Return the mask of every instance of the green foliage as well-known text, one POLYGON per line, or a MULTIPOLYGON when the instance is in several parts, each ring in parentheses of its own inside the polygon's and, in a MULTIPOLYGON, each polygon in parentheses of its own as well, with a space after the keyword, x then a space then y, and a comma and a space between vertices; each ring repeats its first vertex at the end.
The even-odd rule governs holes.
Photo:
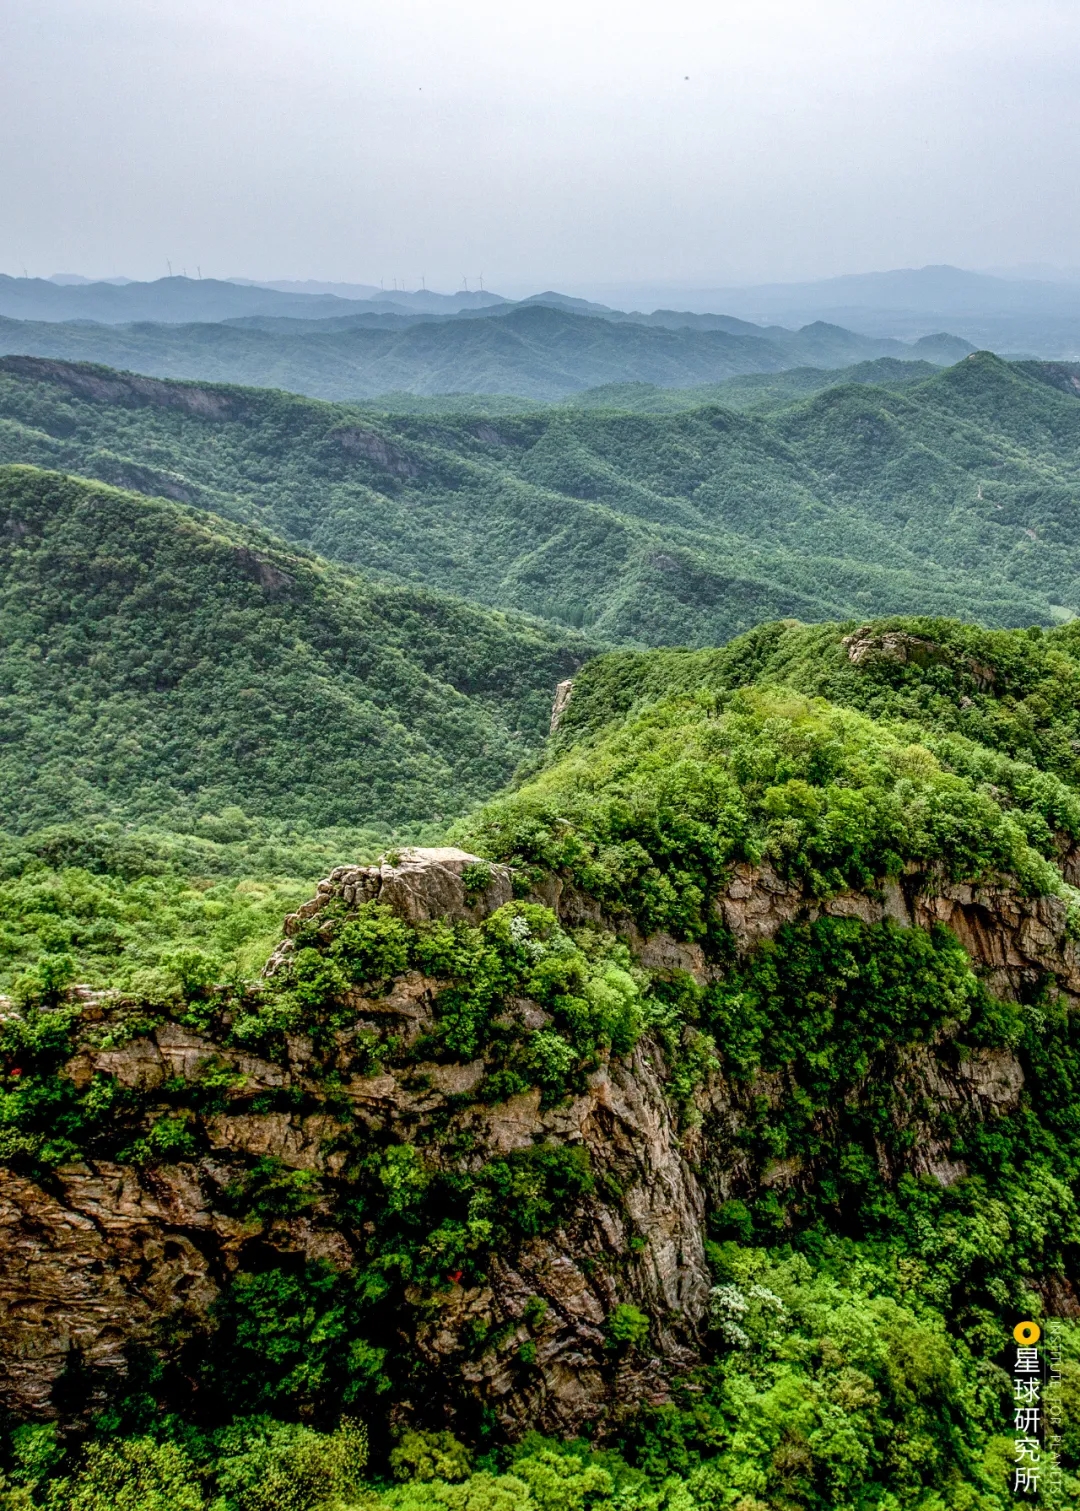
POLYGON ((533 1237, 551 1229, 565 1212, 595 1188, 587 1151, 579 1146, 540 1144, 511 1153, 487 1165, 481 1175, 486 1198, 484 1208, 491 1220, 515 1235, 533 1237))
POLYGON ((195 1467, 188 1456, 178 1444, 145 1437, 89 1444, 82 1465, 66 1489, 61 1489, 59 1503, 63 1511, 202 1511, 204 1502, 195 1467))
POLYGON ((704 1011, 727 1068, 743 1079, 759 1068, 774 1070, 797 1061, 804 1086, 817 1107, 831 1104, 870 1074, 874 1057, 909 1044, 930 1042, 946 1031, 965 1030, 972 1015, 987 1001, 967 954, 954 935, 942 929, 931 935, 918 928, 901 928, 890 922, 866 926, 858 920, 823 918, 811 924, 786 925, 706 993, 704 1011))
MULTIPOLYGON (((769 861, 783 877, 803 883, 815 894, 871 887, 913 862, 965 881, 1008 871, 1030 892, 1061 891, 1060 874, 1030 843, 1029 829, 1003 794, 949 770, 929 749, 861 715, 781 688, 764 687, 727 694, 702 693, 645 705, 633 716, 575 747, 517 792, 495 801, 456 831, 462 842, 526 870, 560 872, 615 912, 629 911, 647 931, 664 929, 690 939, 704 937, 711 926, 709 905, 732 863, 769 861)), ((1040 836, 1052 853, 1049 829, 1040 836)))
POLYGON ((474 900, 483 894, 491 883, 492 875, 489 867, 482 863, 471 863, 462 868, 462 880, 467 900, 474 900))
MULTIPOLYGON (((1049 624, 1077 609, 1076 445, 1080 411, 1074 392, 1053 386, 1039 365, 1014 365, 982 353, 917 384, 874 387, 858 372, 778 414, 737 414, 722 404, 751 401, 753 392, 699 392, 697 407, 669 413, 631 413, 633 396, 614 392, 604 408, 530 407, 483 421, 463 402, 459 412, 372 411, 253 390, 162 384, 17 360, 0 369, 0 459, 62 469, 191 504, 268 529, 306 549, 396 578, 580 627, 608 643, 716 645, 768 618, 839 619, 858 614, 947 613, 998 625, 1049 624)), ((805 380, 782 374, 793 399, 805 380)), ((492 341, 501 322, 479 321, 492 341)), ((64 339, 114 339, 99 331, 64 339)))
POLYGON ((389 1464, 395 1480, 425 1482, 437 1479, 448 1482, 457 1482, 468 1478, 472 1467, 471 1456, 467 1449, 448 1432, 426 1432, 412 1430, 404 1432, 389 1456, 389 1464))
POLYGON ((208 1387, 234 1411, 255 1412, 276 1408, 292 1411, 333 1400, 349 1408, 361 1397, 383 1393, 390 1385, 383 1371, 385 1352, 367 1343, 359 1329, 361 1302, 356 1286, 324 1264, 310 1263, 295 1271, 279 1269, 237 1275, 215 1310, 218 1329, 213 1346, 200 1365, 208 1387))
POLYGON ((988 1380, 982 1393, 975 1391, 971 1356, 945 1334, 939 1319, 918 1312, 898 1297, 888 1274, 859 1259, 844 1278, 814 1270, 802 1256, 772 1257, 731 1244, 716 1253, 723 1281, 713 1293, 714 1315, 726 1346, 719 1363, 697 1377, 698 1397, 676 1390, 676 1404, 646 1415, 626 1444, 634 1459, 655 1474, 679 1466, 695 1496, 710 1504, 711 1487, 754 1497, 768 1506, 788 1504, 841 1511, 861 1505, 933 1505, 926 1497, 936 1492, 947 1506, 1005 1507, 1008 1503, 1004 1477, 995 1485, 981 1468, 978 1451, 956 1458, 959 1438, 983 1446, 1003 1424, 1001 1382, 988 1380), (952 1499, 966 1489, 970 1498, 952 1499))
POLYGON ((24 1007, 43 1006, 55 1008, 59 1005, 62 996, 74 978, 76 970, 75 962, 70 954, 40 954, 28 971, 16 979, 13 986, 13 994, 17 1002, 24 1007))
POLYGON ((628 1350, 638 1348, 647 1341, 650 1327, 648 1316, 631 1304, 623 1303, 616 1307, 607 1319, 605 1331, 609 1346, 615 1349, 628 1350))
POLYGON ((227 1200, 232 1209, 243 1215, 253 1214, 263 1219, 297 1216, 317 1203, 321 1194, 318 1180, 311 1171, 288 1168, 274 1157, 265 1157, 257 1160, 229 1185, 226 1194, 227 1200))
MULTIPOLYGON (((718 1281, 712 1299, 720 1344, 714 1362, 672 1383, 672 1400, 620 1419, 615 1442, 599 1450, 584 1442, 557 1443, 530 1432, 518 1445, 488 1453, 479 1466, 449 1431, 405 1429, 388 1457, 395 1484, 364 1481, 368 1437, 361 1423, 347 1419, 328 1431, 265 1417, 240 1417, 206 1435, 168 1420, 157 1425, 155 1436, 100 1436, 65 1466, 50 1428, 19 1429, 8 1451, 9 1478, 0 1482, 5 1510, 93 1511, 110 1506, 146 1511, 172 1503, 190 1511, 310 1511, 329 1505, 381 1511, 849 1511, 1009 1511, 1011 1494, 1008 1374, 982 1355, 1004 1345, 1004 1326, 976 1352, 948 1331, 912 1287, 912 1270, 890 1257, 850 1246, 814 1263, 789 1249, 770 1252, 729 1243, 712 1249, 718 1281)), ((1061 1426, 1067 1445, 1080 1433, 1080 1328, 1058 1323, 1062 1349, 1061 1426)), ((1067 1461, 1059 1492, 1046 1485, 1041 1500, 1053 1511, 1070 1511, 1080 1486, 1067 1461)))
POLYGON ((972 779, 1004 788, 1024 806, 1035 805, 1053 825, 1077 832, 1075 787, 1080 776, 1076 743, 1080 730, 1080 663, 1077 630, 1068 624, 1049 632, 988 630, 950 620, 922 616, 815 625, 776 623, 763 625, 719 650, 612 654, 591 662, 575 677, 572 701, 561 720, 555 744, 562 746, 592 739, 607 724, 622 719, 638 706, 681 694, 722 694, 756 683, 778 684, 855 709, 894 728, 909 731, 972 779))
POLYGON ((377 984, 405 971, 409 965, 413 941, 410 929, 384 905, 373 903, 362 908, 335 935, 332 954, 350 981, 358 983, 377 984))
POLYGON ((297 905, 311 884, 278 876, 261 880, 189 879, 176 870, 130 878, 72 868, 55 871, 36 861, 0 882, 0 989, 9 985, 26 1004, 55 1002, 63 986, 73 979, 98 986, 112 985, 158 1001, 198 996, 216 981, 250 974, 261 967, 278 934, 282 913, 297 905))
POLYGON ((332 1433, 320 1433, 307 1426, 264 1418, 245 1418, 235 1422, 213 1434, 215 1483, 229 1511, 314 1511, 315 1507, 357 1499, 363 1490, 362 1477, 368 1458, 368 1436, 366 1427, 358 1421, 346 1419, 332 1433))
MULTIPOLYGON (((235 1040, 271 1052, 280 1035, 300 1024, 321 1043, 353 1024, 355 1012, 346 999, 353 985, 375 993, 394 975, 414 967, 439 981, 435 1031, 419 1047, 426 1054, 471 1059, 484 1052, 489 1066, 485 1095, 494 1101, 536 1084, 548 1102, 559 1102, 604 1053, 629 1054, 646 1026, 645 974, 634 966, 628 949, 611 936, 584 929, 574 937, 558 926, 550 909, 517 900, 501 907, 478 926, 437 922, 409 927, 381 903, 365 903, 347 915, 327 909, 295 936, 295 949, 272 979, 262 1000, 234 1024, 235 1040), (508 1012, 508 999, 529 999, 543 1016, 545 1027, 531 1028, 508 1012)), ((362 1041, 357 1045, 360 1063, 370 1047, 375 1064, 383 1053, 362 1041)))
POLYGON ((22 1424, 11 1431, 9 1449, 10 1478, 17 1485, 31 1485, 60 1469, 64 1455, 57 1426, 55 1422, 22 1424))
POLYGON ((144 1137, 137 1140, 128 1148, 122 1151, 120 1157, 126 1162, 143 1165, 170 1164, 193 1157, 197 1152, 197 1146, 191 1131, 191 1120, 189 1115, 172 1116, 164 1115, 153 1121, 144 1137))
POLYGON ((379 585, 285 548, 271 536, 196 510, 25 467, 0 467, 0 716, 5 733, 0 770, 0 806, 14 831, 121 820, 198 833, 220 844, 236 844, 252 825, 246 814, 302 828, 414 825, 462 811, 497 788, 538 744, 550 709, 550 688, 592 651, 582 638, 413 588, 379 585))

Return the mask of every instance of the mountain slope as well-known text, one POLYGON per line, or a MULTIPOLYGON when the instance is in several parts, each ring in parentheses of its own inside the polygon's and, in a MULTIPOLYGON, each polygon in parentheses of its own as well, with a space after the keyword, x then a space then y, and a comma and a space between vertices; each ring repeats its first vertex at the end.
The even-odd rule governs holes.
POLYGON ((187 1511, 235 1497, 240 1511, 286 1503, 313 1511, 322 1489, 373 1511, 1007 1511, 1014 1503, 1016 1320, 1036 1319, 1058 1438, 1047 1504, 1065 1511, 1080 1495, 1080 967, 1074 891, 1063 874, 1080 847, 1080 793, 1037 748, 1009 758, 1000 747, 1038 713, 1052 682, 1062 732, 1080 721, 1077 632, 1002 632, 908 620, 844 628, 768 625, 725 649, 597 658, 584 669, 543 769, 456 826, 461 849, 395 852, 376 866, 340 865, 290 917, 259 980, 188 979, 155 996, 66 993, 42 975, 23 982, 0 1041, 0 1248, 8 1306, 0 1317, 0 1399, 15 1420, 46 1423, 11 1440, 7 1462, 42 1503, 63 1502, 65 1472, 85 1506, 163 1480, 187 1511), (829 698, 795 686, 822 663, 829 698), (989 740, 957 733, 974 704, 989 740), (57 1445, 46 1421, 54 1413, 77 1431, 57 1445))
POLYGON ((1076 397, 1026 371, 982 354, 921 383, 893 390, 841 383, 773 416, 738 415, 712 405, 679 413, 625 413, 560 406, 490 419, 475 414, 391 415, 255 390, 176 384, 23 357, 0 361, 0 459, 72 470, 262 525, 305 547, 363 568, 581 627, 610 642, 715 644, 765 618, 827 619, 868 612, 962 613, 995 624, 1047 623, 1080 607, 1080 529, 1075 508, 1080 411, 1076 397))
POLYGON ((585 639, 522 619, 483 610, 422 590, 377 586, 310 556, 296 555, 274 538, 179 505, 27 468, 0 468, 0 801, 7 829, 25 830, 60 820, 140 819, 180 829, 224 805, 313 826, 415 823, 462 810, 498 786, 546 732, 552 686, 592 651, 585 639))
POLYGON ((570 701, 560 717, 556 747, 591 741, 639 707, 666 696, 681 696, 702 688, 723 696, 755 684, 790 687, 805 697, 822 698, 900 727, 914 725, 920 739, 955 740, 949 762, 963 764, 963 745, 973 742, 1009 760, 1025 761, 1072 787, 1080 788, 1080 623, 1075 621, 1046 632, 1034 626, 1023 632, 990 630, 943 619, 904 616, 893 619, 810 625, 791 622, 762 625, 721 648, 695 651, 621 652, 601 657, 575 677, 570 701))

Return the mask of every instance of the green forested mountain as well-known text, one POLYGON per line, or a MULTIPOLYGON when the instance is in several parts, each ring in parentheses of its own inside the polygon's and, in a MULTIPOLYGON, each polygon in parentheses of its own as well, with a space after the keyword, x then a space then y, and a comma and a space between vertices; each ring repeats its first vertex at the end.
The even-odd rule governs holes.
POLYGON ((1013 1506, 1012 1325, 1034 1317, 1054 1343, 1058 1476, 1043 1487, 1047 1511, 1071 1511, 1080 1495, 1080 617, 1080 588, 1080 393, 1069 365, 1009 364, 983 353, 934 374, 877 362, 838 385, 805 368, 684 395, 621 384, 576 403, 358 406, 21 357, 0 362, 0 1178, 5 1305, 0 1318, 0 1511, 988 1511, 1013 1506), (545 742, 553 684, 570 677, 571 698, 545 742), (461 849, 403 850, 416 837, 461 849))
POLYGON ((164 377, 279 387, 325 399, 357 400, 400 389, 425 394, 449 392, 506 393, 551 400, 600 384, 632 380, 677 387, 717 382, 737 374, 776 371, 799 365, 838 366, 887 355, 944 362, 958 360, 971 346, 950 337, 934 337, 912 345, 865 337, 825 324, 801 331, 762 335, 621 323, 542 304, 525 304, 470 317, 390 319, 382 314, 365 315, 339 329, 338 322, 257 320, 233 323, 101 325, 0 320, 0 351, 102 363, 164 377))
POLYGON ((62 821, 126 820, 166 829, 197 829, 200 820, 228 807, 243 830, 243 815, 275 819, 305 829, 407 826, 460 812, 499 786, 546 731, 553 686, 592 652, 584 638, 516 616, 472 607, 429 591, 376 584, 286 547, 271 536, 180 505, 21 466, 0 469, 0 803, 6 829, 25 832, 62 821))
POLYGON ((608 641, 688 645, 720 642, 766 617, 820 619, 893 612, 959 613, 992 624, 1048 623, 1080 607, 1080 529, 1076 507, 1080 409, 1067 367, 1005 363, 981 353, 919 383, 888 388, 842 383, 769 415, 739 414, 715 405, 662 414, 560 406, 513 415, 397 415, 321 403, 273 392, 166 383, 89 368, 14 357, 0 364, 0 458, 80 472, 117 485, 172 497, 270 529, 299 545, 367 570, 581 627, 608 641))
MULTIPOLYGON (((735 410, 763 412, 784 407, 840 383, 903 388, 934 376, 936 368, 932 361, 882 357, 848 366, 839 370, 822 367, 797 367, 773 374, 749 374, 729 379, 719 385, 679 390, 648 389, 642 384, 636 403, 633 389, 612 385, 608 406, 668 413, 713 402, 735 410)), ((600 408, 605 390, 599 388, 566 401, 600 408)))
POLYGON ((1080 789, 1080 620, 1046 631, 1034 625, 1021 632, 986 629, 942 619, 904 617, 811 626, 790 621, 765 624, 717 649, 610 652, 590 663, 575 677, 571 701, 561 716, 551 747, 558 751, 595 738, 606 726, 618 724, 637 708, 666 696, 683 697, 703 688, 721 696, 749 685, 782 686, 899 726, 909 723, 922 739, 954 736, 1035 766, 1080 789))
MULTIPOLYGON (((6 1281, 20 1305, 2 1314, 6 1399, 26 1400, 31 1379, 65 1417, 24 1414, 0 1444, 0 1489, 12 1511, 331 1511, 1011 1511, 1018 1434, 1039 1449, 1041 1505, 1071 1511, 1080 1495, 1080 1043, 1078 1010, 1080 630, 1004 630, 913 618, 812 626, 770 623, 718 650, 617 652, 583 666, 557 733, 534 772, 450 831, 474 856, 393 854, 379 873, 343 866, 292 919, 270 977, 224 979, 202 933, 140 977, 111 966, 123 996, 66 997, 53 948, 19 978, 0 1040, 0 1177, 19 1244, 43 1260, 6 1281), (1016 1429, 1017 1322, 1040 1324, 1040 1398, 1054 1427, 1016 1429), (59 1340, 73 1314, 96 1351, 14 1350, 7 1339, 59 1340), (52 1309, 65 1261, 80 1279, 52 1309)), ((0 888, 0 906, 39 925, 52 875, 30 870, 0 888)), ((135 904, 113 878, 66 875, 73 889, 135 904)))

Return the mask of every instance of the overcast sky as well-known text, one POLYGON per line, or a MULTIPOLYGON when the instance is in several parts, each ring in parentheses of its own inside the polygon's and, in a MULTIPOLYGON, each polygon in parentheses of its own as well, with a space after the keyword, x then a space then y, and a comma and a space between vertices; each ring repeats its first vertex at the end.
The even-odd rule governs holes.
POLYGON ((464 275, 511 294, 552 286, 576 293, 658 281, 697 287, 946 262, 967 266, 1080 262, 1080 0, 584 0, 470 0, 468 5, 417 0, 0 0, 0 271, 154 277, 200 266, 204 276, 306 277, 456 289, 464 275))

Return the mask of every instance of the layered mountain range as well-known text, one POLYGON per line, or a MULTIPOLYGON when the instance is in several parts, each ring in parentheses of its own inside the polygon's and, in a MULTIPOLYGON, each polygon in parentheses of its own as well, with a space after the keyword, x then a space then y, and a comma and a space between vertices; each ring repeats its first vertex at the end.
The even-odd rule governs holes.
POLYGON ((621 393, 574 407, 476 409, 400 415, 229 387, 166 383, 75 365, 11 358, 0 363, 0 459, 74 471, 250 523, 355 568, 583 628, 600 641, 648 644, 714 644, 770 615, 809 619, 911 609, 959 614, 1008 625, 1067 618, 1080 604, 1074 498, 1080 417, 1076 370, 1061 364, 1010 364, 982 353, 921 382, 837 383, 799 404, 773 402, 768 413, 738 413, 716 402, 663 412, 617 410, 621 393))
MULTIPOLYGON (((206 380, 184 382, 22 352, 0 366, 0 1511, 1005 1511, 1014 1504, 1016 1322, 1041 1325, 1046 1394, 1044 1505, 1062 1511, 1080 1502, 1080 544, 1077 529, 1080 369, 977 352, 948 367, 864 352, 852 370, 777 365, 678 390, 616 362, 617 381, 547 402, 510 395, 415 394, 352 404, 206 380)), ((439 343, 444 332, 545 330, 580 385, 582 341, 779 342, 779 337, 626 322, 540 303, 521 309, 359 330, 361 337, 439 343)), ((55 325, 53 332, 127 340, 131 327, 55 325)), ((261 341, 273 332, 218 323, 195 329, 261 341)))
POLYGON ((860 335, 820 321, 800 330, 755 324, 732 317, 661 310, 648 314, 628 313, 550 292, 517 303, 490 296, 394 295, 353 301, 328 294, 298 293, 210 280, 168 279, 152 284, 59 285, 41 280, 0 278, 0 351, 98 362, 160 376, 280 387, 328 399, 358 400, 394 390, 425 394, 461 391, 549 400, 603 383, 636 380, 676 388, 807 365, 834 367, 882 357, 951 363, 973 348, 949 335, 928 334, 912 343, 860 335))

